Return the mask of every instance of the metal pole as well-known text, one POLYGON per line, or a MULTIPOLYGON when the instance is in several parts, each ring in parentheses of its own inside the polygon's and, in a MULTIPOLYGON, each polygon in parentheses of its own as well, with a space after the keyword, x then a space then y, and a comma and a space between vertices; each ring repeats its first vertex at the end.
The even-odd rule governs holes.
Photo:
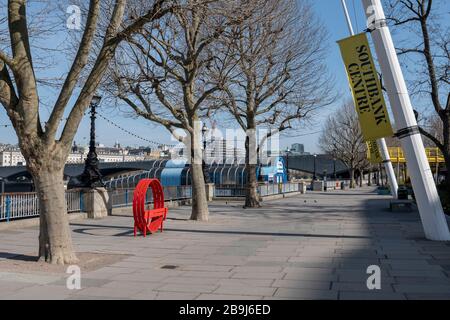
MULTIPOLYGON (((398 189, 398 184, 392 164, 390 157, 385 139, 381 138, 382 139, 378 139, 378 143, 385 168, 391 188, 391 193, 393 198, 397 199, 398 189)), ((346 4, 345 0, 341 0, 347 23, 349 31, 352 36, 355 35, 352 25, 350 17, 346 4)))
POLYGON ((317 155, 314 155, 314 170, 313 181, 316 181, 316 161, 317 155))
POLYGON ((336 158, 334 158, 333 161, 333 173, 334 171, 333 177, 334 175, 334 180, 337 180, 336 169, 336 158))
POLYGON ((380 147, 380 151, 382 155, 384 165, 391 188, 391 193, 394 198, 397 198, 398 188, 398 183, 396 178, 395 175, 392 163, 386 142, 384 138, 378 140, 378 141, 380 147))
POLYGON ((436 182, 435 180, 436 185, 438 185, 439 177, 439 166, 438 153, 437 153, 438 151, 436 150, 436 182))
POLYGON ((1 176, 0 178, 0 194, 4 194, 5 188, 5 181, 1 176))
POLYGON ((341 1, 346 18, 347 25, 351 35, 353 36, 354 35, 354 31, 352 25, 350 17, 346 4, 345 0, 341 0, 341 1))
POLYGON ((290 153, 289 149, 286 154, 286 159, 287 175, 287 182, 290 182, 289 167, 289 151, 290 153))
POLYGON ((367 17, 370 21, 369 26, 383 76, 384 83, 387 90, 397 129, 397 136, 401 141, 410 173, 412 184, 416 198, 426 238, 433 240, 450 241, 450 234, 436 187, 419 130, 406 85, 390 32, 386 20, 382 5, 380 0, 362 0, 367 17))

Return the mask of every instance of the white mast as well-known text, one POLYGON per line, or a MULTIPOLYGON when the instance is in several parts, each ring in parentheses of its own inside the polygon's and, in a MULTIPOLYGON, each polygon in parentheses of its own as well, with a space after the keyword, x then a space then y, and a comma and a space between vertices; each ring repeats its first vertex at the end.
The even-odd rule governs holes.
MULTIPOLYGON (((394 198, 397 198, 398 189, 398 185, 397 180, 390 157, 385 139, 381 137, 378 141, 379 146, 386 172, 388 176, 389 183, 391 187, 391 193, 394 198)), ((348 11, 345 0, 341 0, 341 1, 346 18, 347 23, 349 31, 352 36, 355 35, 350 17, 348 11)))
POLYGON ((397 136, 401 141, 406 158, 426 238, 431 240, 450 241, 449 231, 432 173, 426 154, 406 85, 385 16, 380 0, 362 0, 368 21, 368 26, 373 39, 382 73, 397 127, 397 136))

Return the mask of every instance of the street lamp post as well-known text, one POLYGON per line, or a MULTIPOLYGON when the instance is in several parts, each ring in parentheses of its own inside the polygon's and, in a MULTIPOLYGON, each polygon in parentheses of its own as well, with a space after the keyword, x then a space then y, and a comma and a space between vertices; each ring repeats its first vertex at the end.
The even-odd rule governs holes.
POLYGON ((207 151, 206 153, 207 145, 207 133, 209 132, 209 128, 204 123, 202 130, 203 146, 202 165, 202 169, 203 171, 205 184, 207 184, 211 183, 208 170, 207 169, 206 159, 207 151))
POLYGON ((316 164, 317 154, 314 154, 314 170, 313 181, 316 181, 317 177, 316 172, 316 164))
POLYGON ((289 154, 291 150, 289 149, 291 148, 287 148, 286 157, 286 162, 287 178, 287 182, 290 182, 289 164, 289 154))
POLYGON ((336 167, 336 158, 333 158, 333 172, 334 180, 337 180, 336 167))
POLYGON ((3 178, 4 177, 0 177, 0 194, 4 194, 5 188, 5 182, 3 178))
POLYGON ((102 176, 98 167, 99 160, 96 151, 95 131, 96 109, 100 104, 102 98, 99 96, 94 96, 90 104, 90 118, 91 122, 90 135, 89 152, 86 159, 85 163, 85 167, 83 172, 80 176, 72 178, 69 182, 68 187, 69 189, 78 188, 92 188, 105 186, 102 180, 102 176))

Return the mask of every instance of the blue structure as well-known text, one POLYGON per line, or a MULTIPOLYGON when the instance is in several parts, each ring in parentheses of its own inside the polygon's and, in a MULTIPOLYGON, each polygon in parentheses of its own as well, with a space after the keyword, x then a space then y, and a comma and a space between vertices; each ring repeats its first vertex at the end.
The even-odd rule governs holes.
MULTIPOLYGON (((163 186, 176 186, 191 185, 191 169, 186 159, 178 159, 174 160, 154 161, 151 169, 145 172, 132 176, 117 179, 106 182, 107 187, 116 188, 134 188, 141 179, 148 178, 155 178, 160 180, 163 186)), ((247 179, 247 167, 243 164, 211 164, 208 168, 210 179, 215 185, 230 185, 245 186, 247 179)), ((277 157, 267 166, 256 167, 256 172, 258 180, 273 183, 287 182, 287 169, 283 157, 277 157)))
POLYGON ((274 163, 271 164, 271 165, 264 167, 261 168, 261 172, 260 176, 263 180, 264 181, 274 183, 286 183, 287 181, 287 171, 285 161, 286 160, 282 157, 276 157, 274 163))

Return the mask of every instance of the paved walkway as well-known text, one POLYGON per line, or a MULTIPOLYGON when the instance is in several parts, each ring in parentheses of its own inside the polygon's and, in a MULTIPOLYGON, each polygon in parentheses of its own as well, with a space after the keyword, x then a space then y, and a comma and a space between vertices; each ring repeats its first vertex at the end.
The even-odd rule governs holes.
MULTIPOLYGON (((261 210, 244 210, 236 203, 214 203, 211 207, 211 223, 197 223, 188 221, 190 208, 170 209, 165 233, 143 238, 133 238, 130 211, 99 221, 83 220, 72 223, 74 241, 78 252, 104 252, 130 255, 121 261, 94 271, 82 273, 82 290, 70 291, 65 286, 65 274, 48 275, 0 272, 0 299, 48 298, 53 299, 450 299, 450 243, 425 241, 417 213, 392 213, 387 210, 389 197, 375 195, 368 188, 355 191, 341 191, 309 194, 265 203, 261 210), (381 290, 368 290, 366 283, 369 276, 366 272, 369 265, 378 265, 381 269, 381 290)), ((0 237, 0 259, 10 258, 11 254, 29 254, 36 251, 38 229, 30 228, 25 230, 1 232, 0 237)))

